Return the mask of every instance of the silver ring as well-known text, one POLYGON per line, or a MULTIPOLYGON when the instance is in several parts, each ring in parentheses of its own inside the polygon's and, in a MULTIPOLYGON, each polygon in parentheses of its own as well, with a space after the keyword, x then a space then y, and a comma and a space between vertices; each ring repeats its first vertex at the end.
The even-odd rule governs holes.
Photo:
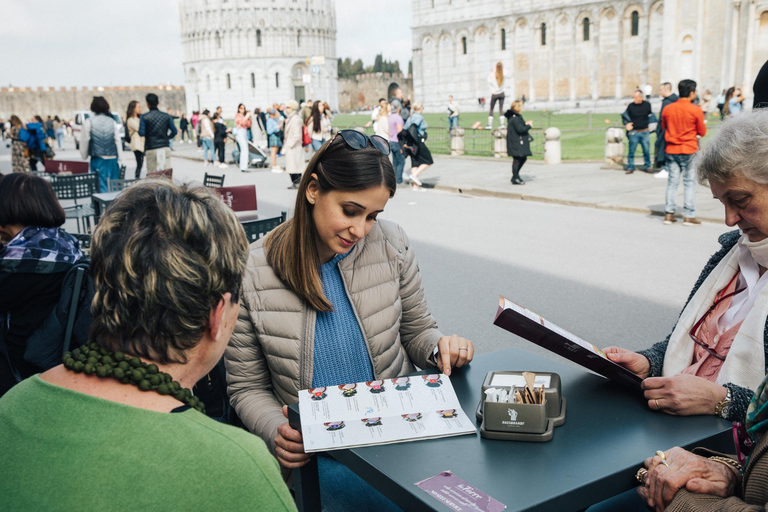
POLYGON ((464 347, 461 347, 457 350, 461 351, 462 350, 468 351, 468 348, 464 347))

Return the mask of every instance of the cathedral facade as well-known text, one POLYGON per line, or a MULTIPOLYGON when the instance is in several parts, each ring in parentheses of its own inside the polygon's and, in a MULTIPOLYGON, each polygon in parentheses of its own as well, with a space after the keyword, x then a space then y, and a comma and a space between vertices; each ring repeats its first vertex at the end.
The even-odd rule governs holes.
POLYGON ((223 107, 224 117, 234 117, 238 103, 244 103, 249 110, 258 107, 263 108, 292 99, 299 101, 310 99, 327 101, 334 109, 338 103, 335 11, 334 0, 180 0, 180 13, 185 75, 185 85, 188 111, 223 107))
POLYGON ((478 98, 491 96, 487 80, 497 61, 504 64, 504 87, 507 100, 525 98, 539 108, 587 107, 614 104, 629 96, 640 86, 651 85, 655 95, 661 82, 677 83, 680 79, 693 78, 699 85, 699 95, 708 89, 715 95, 727 87, 744 85, 748 97, 755 77, 768 58, 768 0, 412 0, 412 27, 414 96, 434 111, 442 111, 449 94, 463 105, 478 107, 478 98))

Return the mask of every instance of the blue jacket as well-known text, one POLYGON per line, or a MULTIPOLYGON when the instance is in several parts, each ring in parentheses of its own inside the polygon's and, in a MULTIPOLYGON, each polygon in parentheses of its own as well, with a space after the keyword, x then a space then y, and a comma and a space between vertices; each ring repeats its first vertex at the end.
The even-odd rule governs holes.
POLYGON ((28 123, 25 127, 20 130, 19 135, 20 140, 26 144, 30 150, 36 150, 45 151, 46 147, 45 143, 46 135, 41 123, 36 122, 32 123, 28 123))

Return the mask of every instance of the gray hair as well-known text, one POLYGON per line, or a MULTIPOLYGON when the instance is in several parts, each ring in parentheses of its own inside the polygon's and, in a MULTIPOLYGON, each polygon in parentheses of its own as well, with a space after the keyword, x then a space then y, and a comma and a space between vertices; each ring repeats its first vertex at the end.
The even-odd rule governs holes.
POLYGON ((704 185, 711 181, 722 183, 736 176, 742 176, 751 181, 762 184, 768 184, 768 109, 757 109, 725 121, 717 133, 698 154, 694 162, 699 182, 704 185))

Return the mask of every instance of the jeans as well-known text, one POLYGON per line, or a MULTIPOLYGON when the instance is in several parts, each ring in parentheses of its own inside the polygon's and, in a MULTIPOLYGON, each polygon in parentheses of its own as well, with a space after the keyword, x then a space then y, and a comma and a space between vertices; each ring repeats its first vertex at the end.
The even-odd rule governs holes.
POLYGON ((372 510, 383 512, 398 511, 402 510, 382 494, 346 467, 329 456, 324 454, 317 454, 322 508, 323 512, 337 512, 372 510))
POLYGON ((62 129, 58 129, 55 133, 56 133, 56 137, 58 145, 58 149, 62 149, 63 148, 64 140, 64 132, 62 129))
POLYGON ((239 146, 240 151, 239 160, 239 167, 241 171, 248 171, 249 153, 247 133, 247 129, 243 128, 236 128, 236 140, 239 146))
POLYGON ((225 161, 225 140, 220 140, 222 141, 215 142, 214 145, 218 154, 219 160, 219 161, 222 165, 225 161))
POLYGON ((209 162, 207 161, 214 162, 214 150, 213 139, 205 137, 201 137, 200 140, 202 145, 203 151, 203 156, 204 162, 209 162), (207 158, 210 151, 210 160, 207 158))
POLYGON ((651 169, 650 152, 650 131, 647 130, 642 132, 634 131, 630 131, 628 136, 629 140, 629 148, 627 169, 634 170, 635 166, 634 160, 638 142, 641 146, 644 159, 644 165, 646 169, 651 169))
POLYGON ((389 141, 390 151, 393 158, 393 165, 395 172, 396 178, 396 182, 399 184, 403 182, 403 172, 405 161, 405 156, 402 152, 402 150, 399 142, 395 142, 389 141))
POLYGON ((142 151, 134 150, 133 152, 135 156, 136 162, 135 179, 140 179, 142 166, 144 161, 144 154, 142 151))
POLYGON ((113 179, 119 179, 120 171, 117 158, 106 159, 104 158, 93 156, 90 163, 90 172, 98 172, 100 192, 108 192, 108 180, 113 179))
POLYGON ((453 128, 457 128, 459 125, 459 116, 453 116, 448 118, 449 122, 449 137, 452 138, 452 130, 453 128))
POLYGON ((322 146, 325 142, 325 140, 316 140, 312 139, 311 146, 314 152, 317 152, 322 146))
POLYGON ((694 205, 696 185, 695 169, 690 165, 693 155, 677 154, 666 154, 666 167, 669 174, 666 195, 666 203, 665 212, 674 214, 676 211, 676 196, 681 174, 683 175, 684 189, 684 217, 689 218, 695 217, 695 209, 694 205))

